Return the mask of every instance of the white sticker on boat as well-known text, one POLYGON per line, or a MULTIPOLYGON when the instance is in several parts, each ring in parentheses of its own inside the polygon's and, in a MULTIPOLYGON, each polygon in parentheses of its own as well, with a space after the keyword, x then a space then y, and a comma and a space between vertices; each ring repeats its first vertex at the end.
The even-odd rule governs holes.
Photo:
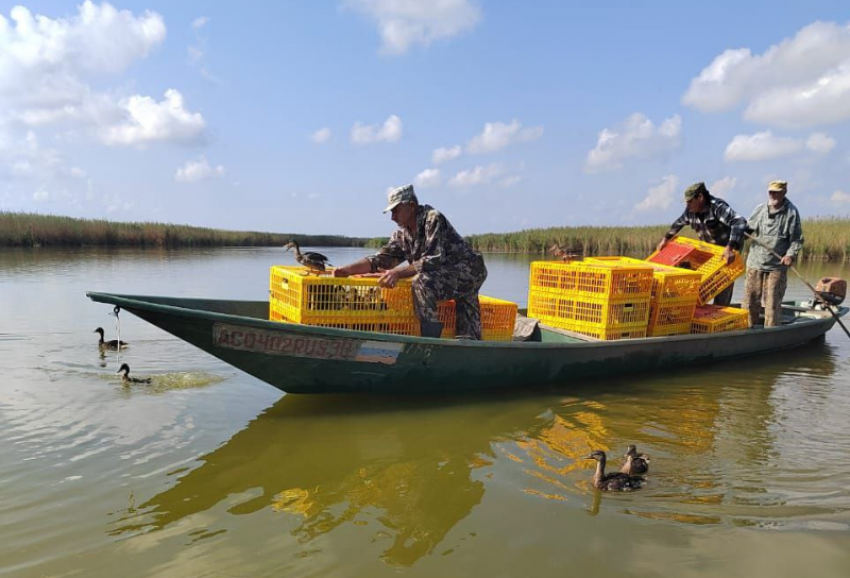
POLYGON ((397 343, 370 341, 366 341, 361 344, 357 355, 355 361, 369 362, 374 363, 395 364, 404 344, 397 343))

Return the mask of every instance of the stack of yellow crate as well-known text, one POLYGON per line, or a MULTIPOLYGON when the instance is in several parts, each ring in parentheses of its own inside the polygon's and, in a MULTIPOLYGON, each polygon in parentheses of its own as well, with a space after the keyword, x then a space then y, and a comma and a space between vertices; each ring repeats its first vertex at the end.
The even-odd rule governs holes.
POLYGON ((634 264, 581 261, 568 262, 540 261, 531 263, 528 308, 528 314, 546 324, 603 340, 646 337, 650 311, 650 302, 653 279, 653 270, 647 263, 634 264))
POLYGON ((691 324, 698 301, 701 275, 697 272, 626 257, 598 257, 585 259, 586 262, 594 262, 618 264, 647 265, 651 266, 653 271, 653 280, 648 328, 647 335, 653 337, 686 334, 691 331, 691 324))
MULTIPOLYGON (((270 320, 317 326, 406 335, 420 335, 420 324, 414 312, 410 279, 401 279, 395 288, 383 288, 377 285, 377 279, 372 277, 354 277, 338 278, 310 273, 306 267, 284 266, 272 266, 270 276, 270 320)), ((482 324, 482 338, 486 340, 511 340, 517 311, 516 303, 479 295, 482 324)), ((454 301, 443 301, 438 304, 438 316, 444 327, 442 338, 455 337, 456 314, 454 301)))

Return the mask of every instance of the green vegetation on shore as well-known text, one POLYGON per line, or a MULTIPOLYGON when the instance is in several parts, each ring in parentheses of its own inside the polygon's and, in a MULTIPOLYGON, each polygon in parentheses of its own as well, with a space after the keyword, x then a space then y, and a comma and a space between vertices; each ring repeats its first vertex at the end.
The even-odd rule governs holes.
MULTIPOLYGON (((549 247, 556 244, 566 249, 571 249, 585 256, 598 255, 618 255, 644 258, 652 252, 669 226, 659 225, 639 227, 572 227, 533 229, 510 233, 473 235, 467 238, 477 250, 484 252, 526 253, 544 255, 549 247)), ((802 221, 805 243, 800 260, 816 260, 845 261, 850 259, 850 218, 812 218, 802 221)), ((687 226, 681 233, 686 236, 696 236, 687 226)))
POLYGON ((25 213, 0 212, 0 247, 75 246, 100 245, 104 246, 173 247, 234 246, 280 246, 291 240, 307 246, 363 246, 369 239, 330 235, 311 235, 230 231, 184 225, 156 223, 117 222, 25 213))
MULTIPOLYGON (((364 238, 329 235, 314 235, 229 231, 191 226, 156 223, 127 223, 25 213, 0 212, 0 246, 83 246, 87 245, 192 247, 197 246, 280 246, 292 239, 305 246, 339 246, 379 248, 389 240, 385 237, 364 238)), ((520 253, 545 255, 548 248, 556 244, 584 255, 617 255, 644 257, 653 251, 659 240, 667 229, 666 225, 635 227, 567 227, 525 230, 517 232, 474 235, 466 237, 474 247, 483 252, 520 253)), ((802 260, 847 261, 850 257, 850 218, 816 218, 803 221, 805 241, 802 260)), ((682 233, 693 237, 693 232, 686 228, 682 233)))

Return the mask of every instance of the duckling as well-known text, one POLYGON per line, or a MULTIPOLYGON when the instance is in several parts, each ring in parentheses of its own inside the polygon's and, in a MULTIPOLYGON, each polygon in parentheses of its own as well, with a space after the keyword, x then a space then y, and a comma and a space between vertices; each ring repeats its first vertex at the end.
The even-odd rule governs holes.
POLYGON ((298 263, 309 268, 311 272, 324 272, 326 268, 326 265, 332 265, 328 261, 327 257, 320 253, 310 251, 302 253, 299 246, 296 242, 291 240, 284 247, 287 251, 290 249, 294 249, 295 253, 295 258, 298 263))
POLYGON ((636 445, 629 445, 626 454, 624 454, 625 462, 620 471, 625 474, 632 476, 638 474, 643 474, 648 472, 649 466, 649 455, 643 453, 639 454, 636 449, 636 445))
POLYGON ((548 250, 553 256, 566 262, 569 262, 576 258, 581 256, 580 252, 570 249, 565 249, 554 243, 548 250))
POLYGON ((585 459, 593 459, 597 460, 597 466, 592 481, 595 488, 604 491, 626 491, 638 489, 642 486, 645 480, 639 476, 633 476, 619 472, 605 474, 605 467, 607 458, 605 452, 599 450, 595 450, 585 459))
POLYGON ((151 378, 137 378, 129 377, 129 373, 130 369, 128 364, 123 363, 117 373, 123 373, 122 378, 123 383, 149 384, 151 383, 151 378))
POLYGON ((102 327, 99 327, 94 330, 94 332, 100 335, 98 344, 101 349, 117 349, 119 346, 123 348, 129 344, 127 342, 116 340, 104 341, 104 331, 102 327))

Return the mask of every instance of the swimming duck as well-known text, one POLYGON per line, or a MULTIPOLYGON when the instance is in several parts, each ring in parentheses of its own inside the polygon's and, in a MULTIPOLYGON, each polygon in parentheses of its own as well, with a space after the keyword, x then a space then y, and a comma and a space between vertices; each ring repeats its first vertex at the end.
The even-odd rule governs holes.
POLYGON ((127 342, 116 340, 104 341, 104 331, 102 327, 97 327, 94 331, 100 335, 98 344, 100 348, 107 349, 117 349, 120 344, 121 347, 125 347, 129 344, 127 342))
POLYGON ((151 378, 137 378, 129 377, 129 373, 130 369, 128 364, 123 363, 117 373, 123 373, 122 378, 123 383, 151 384, 151 378))
POLYGON ((581 255, 579 252, 571 249, 565 249, 560 246, 554 243, 548 250, 548 252, 557 258, 562 260, 566 262, 569 262, 576 258, 580 257, 581 255))
POLYGON ((636 445, 629 445, 626 454, 624 454, 625 462, 620 471, 625 474, 633 476, 639 474, 643 474, 648 472, 650 459, 648 455, 643 453, 639 454, 636 449, 636 445))
POLYGON ((604 491, 626 491, 638 489, 642 486, 645 480, 639 476, 633 476, 620 472, 605 474, 605 467, 607 458, 605 452, 599 450, 595 450, 585 459, 593 459, 597 460, 597 466, 592 481, 595 488, 604 491))
POLYGON ((298 263, 309 268, 311 272, 318 271, 324 272, 327 265, 331 265, 328 261, 327 257, 320 253, 310 251, 302 253, 298 244, 294 241, 289 241, 284 247, 287 251, 290 249, 294 249, 295 253, 295 258, 298 263))

